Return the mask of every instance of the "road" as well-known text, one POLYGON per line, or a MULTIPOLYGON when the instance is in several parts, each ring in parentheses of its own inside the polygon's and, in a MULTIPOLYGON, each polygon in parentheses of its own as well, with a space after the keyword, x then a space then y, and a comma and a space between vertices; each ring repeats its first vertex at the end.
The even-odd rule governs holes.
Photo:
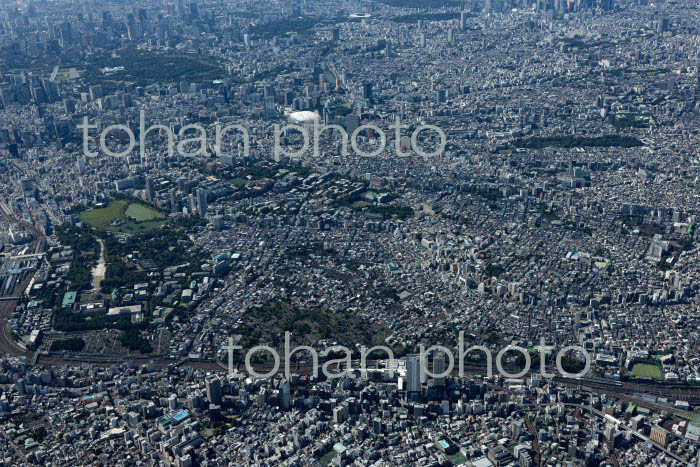
POLYGON ((92 273, 93 278, 92 285, 94 290, 99 290, 101 284, 105 277, 106 272, 105 249, 104 241, 98 238, 97 241, 100 246, 100 256, 97 265, 93 268, 92 273))

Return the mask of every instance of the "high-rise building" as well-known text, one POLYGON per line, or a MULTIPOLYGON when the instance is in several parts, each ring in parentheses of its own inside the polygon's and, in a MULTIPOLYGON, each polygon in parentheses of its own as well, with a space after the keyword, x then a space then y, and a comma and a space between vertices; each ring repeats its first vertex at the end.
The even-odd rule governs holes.
POLYGON ((194 194, 190 193, 188 197, 188 212, 190 215, 194 215, 197 211, 197 205, 196 200, 194 194))
MULTIPOLYGON (((434 354, 433 361, 433 365, 432 374, 437 375, 441 374, 445 372, 445 355, 441 352, 434 354)), ((434 377, 434 386, 444 386, 445 382, 445 377, 434 377)))
POLYGON ((668 446, 669 438, 669 432, 663 428, 659 426, 653 426, 649 437, 651 440, 659 444, 664 447, 668 446))
POLYGON ((185 4, 184 0, 177 0, 176 5, 176 12, 178 17, 183 18, 185 15, 185 4))
POLYGON ((360 119, 358 115, 354 113, 351 113, 346 116, 346 128, 349 135, 353 135, 352 134, 360 125, 360 119))
POLYGON ((208 401, 212 404, 220 405, 222 400, 222 387, 221 380, 217 376, 211 375, 205 379, 207 398, 208 401))
POLYGON ((153 203, 155 202, 156 197, 155 186, 154 182, 152 178, 147 178, 146 181, 146 197, 148 202, 153 203))
POLYGON ((177 181, 178 186, 178 190, 180 193, 187 194, 189 190, 188 191, 187 182, 187 178, 185 177, 179 177, 177 181))
POLYGON ((68 99, 64 99, 64 112, 69 115, 75 113, 76 111, 76 105, 74 100, 70 98, 66 98, 68 99))
POLYGON ((436 99, 437 103, 445 103, 446 101, 446 90, 444 89, 438 89, 436 92, 436 99))
POLYGON ((493 11, 496 12, 501 12, 503 9, 503 0, 485 0, 484 9, 484 11, 489 12, 493 11))
POLYGON ((94 101, 100 98, 104 97, 103 89, 101 85, 95 85, 89 87, 90 99, 92 101, 94 101))
POLYGON ((200 216, 203 217, 205 216, 208 208, 207 199, 207 190, 201 188, 197 188, 197 211, 200 216))
POLYGON ((86 169, 86 161, 85 156, 81 155, 82 156, 78 156, 77 160, 79 172, 81 174, 85 173, 86 169))
POLYGON ((615 0, 602 0, 602 9, 605 11, 611 11, 615 9, 615 0))
POLYGON ((68 22, 60 24, 59 28, 61 43, 64 47, 72 43, 73 41, 73 36, 72 25, 68 22))
POLYGON ((264 110, 265 116, 266 118, 271 119, 275 117, 276 113, 276 108, 275 103, 274 96, 268 96, 264 98, 264 110))
POLYGON ((290 406, 291 396, 291 390, 289 380, 288 382, 286 379, 281 382, 279 389, 280 408, 284 410, 288 410, 290 406))
POLYGON ((178 210, 178 206, 175 188, 171 188, 169 194, 170 208, 171 212, 177 212, 178 210))
POLYGON ((195 20, 199 19, 199 12, 197 2, 193 1, 189 3, 190 9, 190 15, 192 20, 195 20))
POLYGON ((407 364, 407 384, 406 388, 408 392, 421 392, 421 364, 420 360, 417 356, 413 356, 408 359, 407 364))
POLYGON ((362 97, 370 103, 373 99, 373 86, 371 82, 365 82, 363 83, 362 92, 362 97))
POLYGON ((103 22, 105 27, 108 27, 112 25, 114 21, 111 12, 105 10, 102 14, 103 22))

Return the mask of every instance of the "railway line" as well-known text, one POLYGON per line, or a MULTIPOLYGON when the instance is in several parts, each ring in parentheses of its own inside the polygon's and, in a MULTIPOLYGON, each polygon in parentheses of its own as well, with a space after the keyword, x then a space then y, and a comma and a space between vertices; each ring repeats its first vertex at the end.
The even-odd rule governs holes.
MULTIPOLYGON (((683 400, 695 405, 700 405, 700 385, 673 387, 645 383, 641 384, 587 377, 581 378, 570 378, 557 376, 553 379, 558 383, 588 388, 594 392, 609 394, 639 401, 639 395, 646 395, 656 397, 664 397, 670 400, 683 400)), ((24 293, 32 278, 32 274, 26 273, 15 284, 10 294, 6 294, 7 300, 0 301, 0 353, 11 356, 22 356, 31 360, 34 354, 19 346, 9 334, 7 326, 7 320, 16 307, 20 296, 24 293)), ((37 365, 54 366, 77 365, 90 363, 108 366, 121 364, 129 360, 122 358, 107 359, 98 361, 73 357, 64 357, 57 355, 36 355, 37 365)), ((164 358, 130 359, 135 364, 147 364, 152 361, 156 368, 163 368, 173 364, 180 364, 208 371, 221 371, 227 369, 222 362, 213 361, 180 361, 164 358)), ((44 233, 34 226, 16 217, 4 202, 0 202, 0 213, 11 222, 20 223, 35 236, 34 242, 30 247, 34 252, 29 256, 42 255, 46 247, 46 239, 44 233)), ((292 371, 296 374, 313 374, 312 364, 297 364, 292 371)), ((466 365, 463 371, 468 374, 486 374, 486 366, 466 365)), ((269 372, 272 368, 271 364, 256 365, 256 371, 260 373, 269 372)), ((353 361, 353 367, 359 367, 359 360, 353 361)), ((284 372, 283 364, 278 371, 284 372)), ((535 370, 528 374, 538 374, 535 370)), ((455 368, 453 375, 459 373, 455 368)), ((371 361, 368 370, 373 365, 371 361)), ((656 405, 648 401, 649 405, 656 405)))

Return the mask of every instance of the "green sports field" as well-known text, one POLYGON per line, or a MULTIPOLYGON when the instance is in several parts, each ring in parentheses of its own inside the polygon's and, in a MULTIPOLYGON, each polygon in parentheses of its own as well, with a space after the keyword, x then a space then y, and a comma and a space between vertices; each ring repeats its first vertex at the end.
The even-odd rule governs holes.
POLYGON ((632 369, 632 375, 643 378, 652 378, 658 380, 662 380, 663 378, 660 368, 656 365, 644 363, 636 363, 632 369))

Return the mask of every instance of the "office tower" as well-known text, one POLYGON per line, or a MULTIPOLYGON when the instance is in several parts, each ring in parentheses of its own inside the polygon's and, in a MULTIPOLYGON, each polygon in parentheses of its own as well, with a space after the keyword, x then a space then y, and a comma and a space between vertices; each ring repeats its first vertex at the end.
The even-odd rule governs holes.
POLYGON ((103 89, 101 85, 95 85, 89 87, 90 101, 94 101, 100 98, 104 97, 103 89))
POLYGON ((460 30, 464 31, 466 28, 466 18, 467 20, 466 12, 461 12, 460 17, 460 22, 459 24, 460 30))
POLYGON ((601 8, 605 11, 610 11, 614 10, 615 6, 615 0, 602 0, 602 3, 601 8))
POLYGON ((421 392, 421 364, 420 359, 416 356, 411 356, 407 362, 407 392, 421 392))
POLYGON ((196 2, 192 1, 189 6, 190 6, 190 15, 192 20, 196 20, 199 19, 199 15, 198 6, 196 2))
POLYGON ((285 102, 285 106, 292 106, 293 104, 294 99, 295 95, 294 92, 290 91, 287 91, 284 95, 285 102))
POLYGON ((346 115, 346 128, 349 135, 353 135, 352 134, 360 125, 360 119, 358 115, 354 113, 353 113, 346 115))
MULTIPOLYGON (((432 372, 435 376, 441 374, 445 372, 445 355, 441 352, 434 354, 433 361, 433 367, 432 372)), ((434 386, 444 386, 445 381, 445 377, 434 377, 434 386)))
POLYGON ((421 33, 420 36, 420 40, 419 44, 421 48, 425 48, 426 46, 426 35, 425 33, 421 33))
POLYGON ((281 409, 285 410, 289 409, 290 405, 291 395, 290 383, 286 379, 281 382, 279 390, 280 406, 281 409))
POLYGON ((205 382, 206 386, 207 400, 212 404, 220 405, 222 400, 222 387, 221 380, 216 376, 213 375, 206 377, 205 382))
POLYGON ((190 215, 194 215, 197 211, 197 205, 196 200, 194 194, 189 194, 188 201, 188 211, 190 215))
POLYGON ((207 199, 207 190, 198 187, 197 194, 197 211, 200 216, 203 217, 205 216, 208 208, 207 199))
POLYGON ((176 190, 173 188, 171 188, 169 193, 170 203, 170 208, 171 212, 177 212, 177 205, 176 190))
POLYGON ((149 203, 154 203, 156 198, 155 185, 153 179, 147 177, 146 182, 146 195, 147 201, 151 202, 149 203))
POLYGON ((669 440, 669 432, 662 427, 658 426, 653 426, 650 433, 649 438, 653 441, 659 444, 665 448, 668 444, 669 440))
POLYGON ((148 17, 147 10, 144 8, 140 8, 138 11, 138 16, 140 21, 144 26, 144 30, 148 21, 148 17))
POLYGON ((69 115, 75 113, 76 109, 76 105, 74 100, 69 98, 65 99, 64 100, 64 112, 69 115))
POLYGON ((338 27, 332 29, 332 40, 335 41, 339 41, 340 39, 340 31, 338 27))
POLYGON ((131 40, 135 40, 139 35, 140 28, 137 26, 135 18, 133 14, 129 13, 126 20, 128 37, 131 40))
POLYGON ((273 96, 269 96, 264 98, 264 109, 265 117, 269 119, 271 119, 275 117, 276 113, 276 108, 274 98, 273 96))
POLYGON ((447 94, 445 89, 439 89, 437 90, 436 91, 436 99, 437 103, 445 103, 447 94))
POLYGON ((105 10, 102 14, 103 21, 104 27, 108 27, 112 25, 114 21, 111 12, 105 10))
POLYGON ((220 405, 216 404, 210 404, 208 410, 208 414, 209 416, 213 421, 217 421, 221 420, 221 409, 220 405))
POLYGON ((448 28, 447 33, 447 40, 450 44, 451 43, 454 41, 454 28, 448 28))
POLYGON ((37 87, 32 87, 31 90, 32 101, 37 104, 47 103, 47 99, 43 89, 39 86, 35 86, 37 87))
POLYGON ((177 181, 178 189, 179 192, 185 194, 188 192, 187 179, 186 177, 179 177, 177 181))
POLYGON ((65 47, 73 42, 73 38, 72 25, 69 23, 62 23, 59 27, 61 43, 65 47))
POLYGON ((484 9, 485 12, 501 12, 503 9, 503 0, 485 0, 485 4, 484 9))
POLYGON ((78 156, 77 160, 79 172, 81 174, 85 173, 86 169, 86 163, 85 156, 81 156, 78 156))
POLYGON ((373 99, 372 82, 364 82, 363 84, 362 93, 362 97, 370 103, 373 99))

